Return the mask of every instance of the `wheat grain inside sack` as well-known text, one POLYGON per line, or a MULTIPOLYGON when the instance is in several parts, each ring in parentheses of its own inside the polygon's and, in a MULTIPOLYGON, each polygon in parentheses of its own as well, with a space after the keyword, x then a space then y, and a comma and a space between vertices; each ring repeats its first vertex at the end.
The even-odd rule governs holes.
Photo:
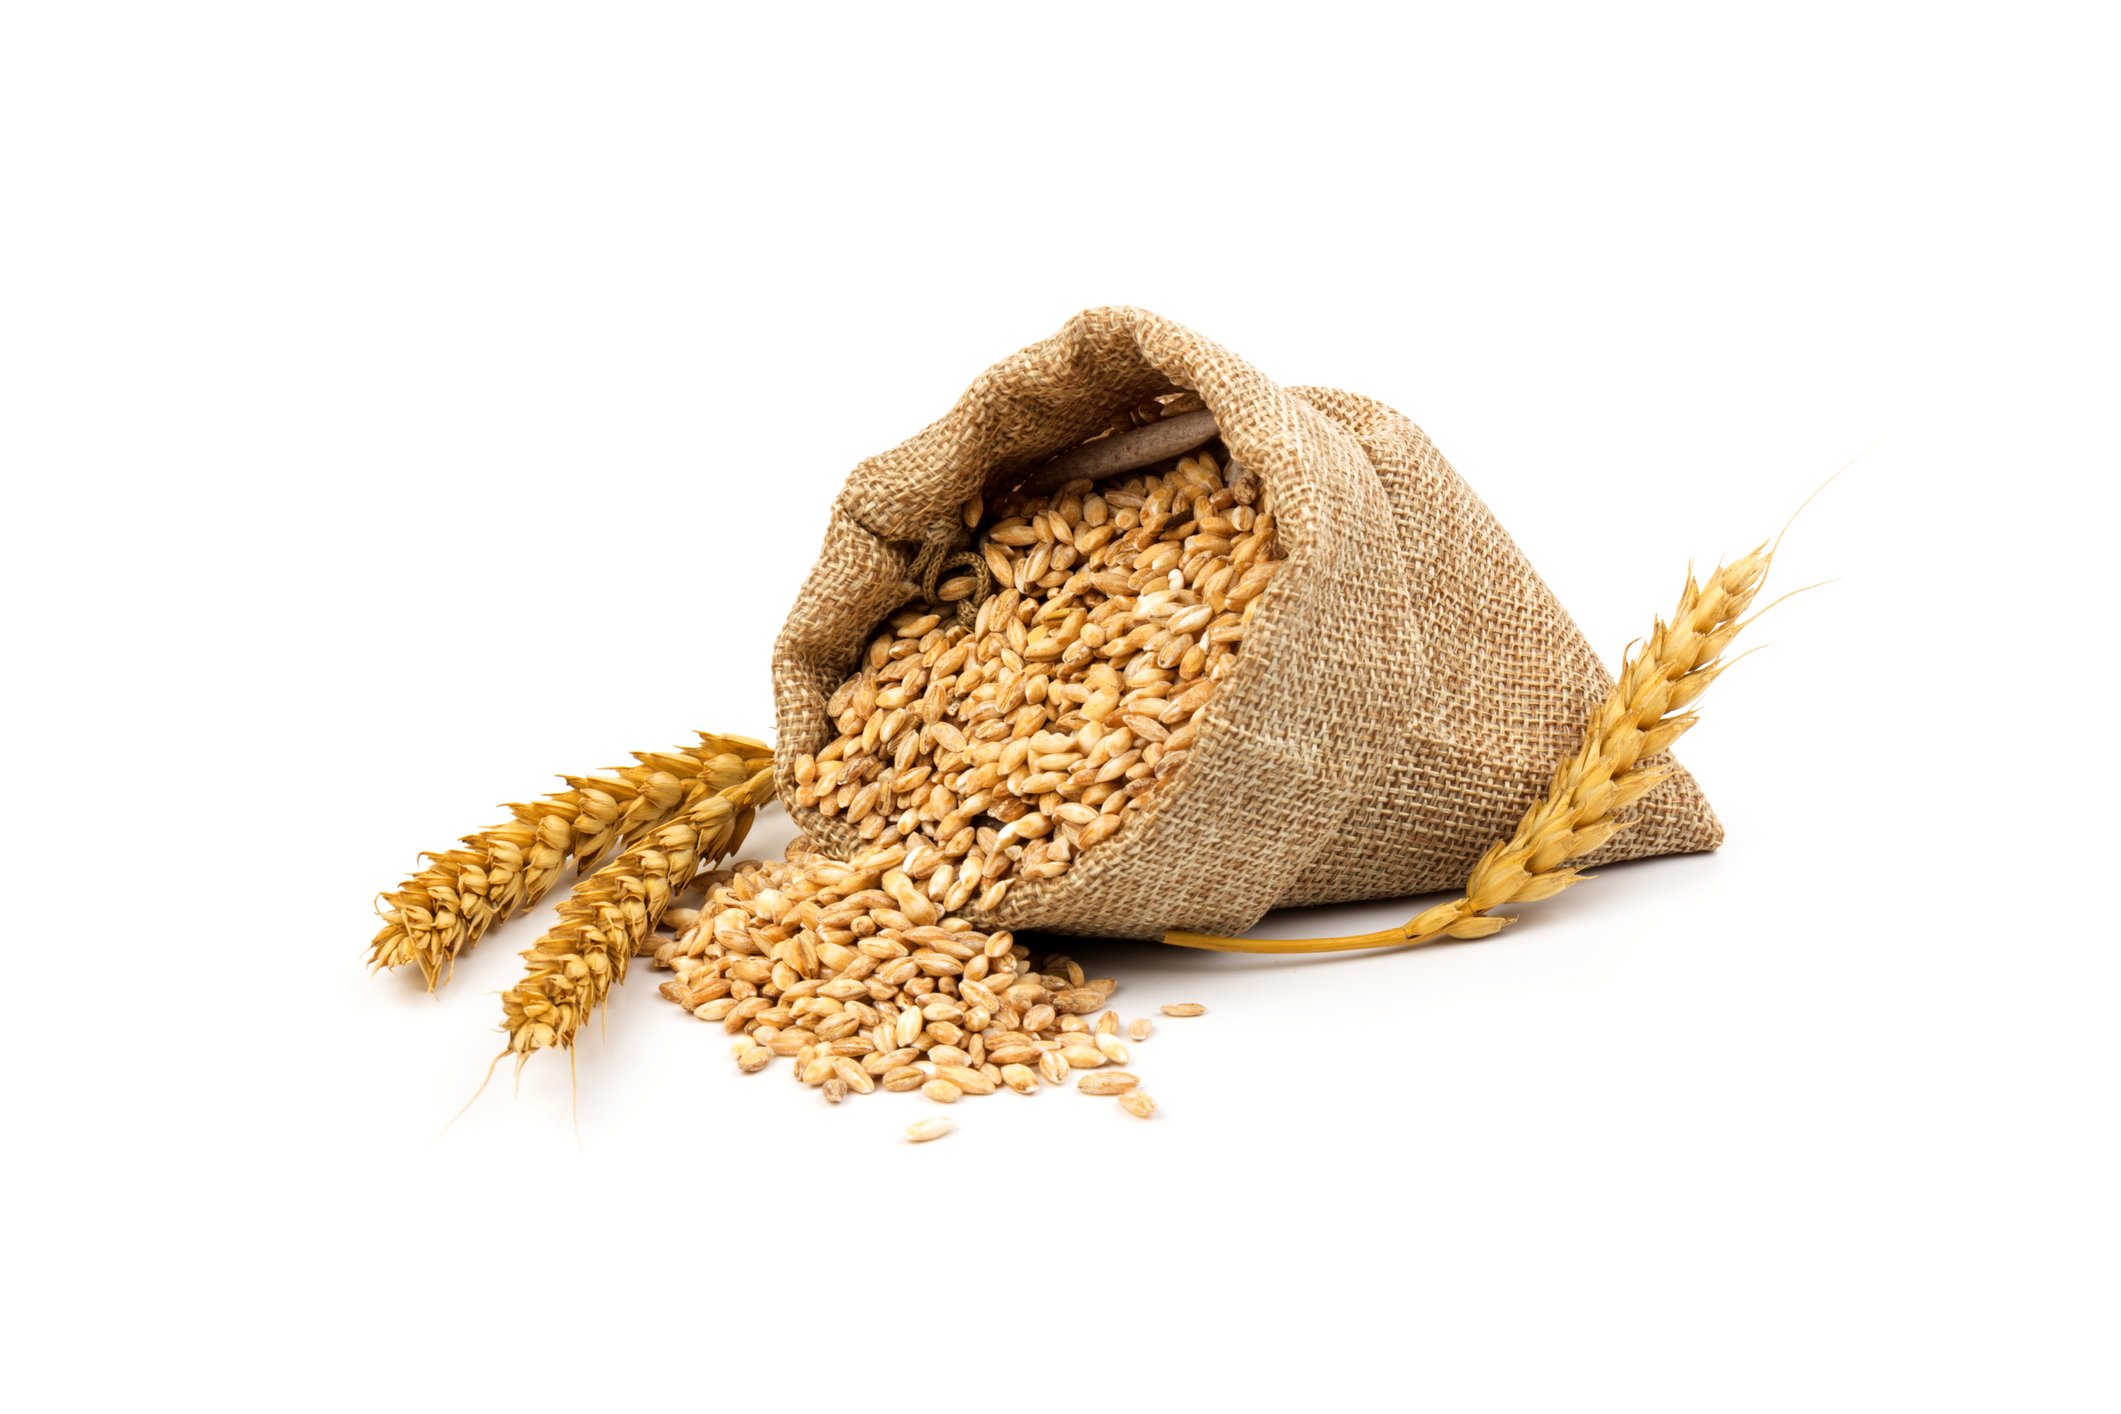
MULTIPOLYGON (((1242 475, 1273 514, 1282 563, 1248 615, 1241 647, 1198 714, 1185 766, 1113 835, 1074 855, 1055 877, 1018 880, 978 922, 985 927, 1155 939, 1170 929, 1241 933, 1270 908, 1402 896, 1456 887, 1487 845, 1510 834, 1613 682, 1559 602, 1477 496, 1415 424, 1383 403, 1338 389, 1278 385, 1233 353, 1184 327, 1138 308, 1085 310, 1053 335, 990 366, 938 421, 853 469, 835 502, 821 551, 775 643, 776 786, 801 828, 819 848, 844 858, 864 844, 853 826, 801 801, 796 765, 838 736, 827 704, 858 669, 877 630, 909 604, 948 611, 932 599, 941 552, 980 555, 961 518, 971 497, 995 504, 1089 442, 1165 408, 1206 409, 1215 435, 1198 455, 1242 475)), ((1716 848, 1723 831, 1693 779, 1682 768, 1627 812, 1632 824, 1586 860, 1588 864, 1716 848)), ((1168 474, 1172 458, 1127 474, 1168 474)), ((1074 592, 1063 570, 1049 594, 1074 592)))

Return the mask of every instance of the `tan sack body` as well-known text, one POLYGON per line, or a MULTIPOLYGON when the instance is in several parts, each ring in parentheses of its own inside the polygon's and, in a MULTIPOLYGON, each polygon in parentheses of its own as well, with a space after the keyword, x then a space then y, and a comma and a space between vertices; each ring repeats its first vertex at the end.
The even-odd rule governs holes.
MULTIPOLYGON (((1282 387, 1212 341, 1142 309, 1093 309, 982 373, 944 418, 852 471, 834 506, 823 547, 774 647, 778 793, 802 830, 843 858, 857 843, 848 825, 796 804, 795 759, 833 739, 826 707, 882 620, 921 594, 916 559, 964 530, 959 508, 976 492, 992 501, 1145 400, 1176 391, 1195 392, 1211 412, 1228 455, 1271 494, 1284 563, 1259 603, 1239 654, 1202 714, 1190 762, 1151 807, 1052 880, 1020 880, 980 926, 1152 939, 1173 928, 1240 934, 1272 908, 1411 895, 1459 887, 1483 850, 1511 833, 1612 687, 1612 677, 1513 541, 1416 424, 1379 402, 1331 388, 1282 387)), ((1636 822, 1584 861, 1589 864, 1716 848, 1723 831, 1692 777, 1681 769, 1621 817, 1636 822)))

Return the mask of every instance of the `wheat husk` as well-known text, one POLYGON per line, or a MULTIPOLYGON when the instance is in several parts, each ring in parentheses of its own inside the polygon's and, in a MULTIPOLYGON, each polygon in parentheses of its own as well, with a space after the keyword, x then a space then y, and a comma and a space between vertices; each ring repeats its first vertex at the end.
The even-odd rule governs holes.
POLYGON ((667 909, 701 869, 740 848, 759 805, 772 797, 771 762, 746 781, 719 790, 704 776, 688 788, 683 804, 666 822, 646 831, 611 864, 580 882, 559 911, 559 920, 524 956, 530 966, 522 982, 502 996, 509 1051, 522 1058, 539 1049, 572 1047, 582 1022, 608 999, 610 988, 624 978, 627 966, 667 909))
POLYGON ((372 970, 418 964, 430 991, 449 980, 455 960, 494 924, 538 904, 573 857, 589 872, 624 841, 664 824, 683 803, 691 783, 704 780, 719 790, 746 780, 771 763, 771 749, 749 737, 701 733, 699 746, 668 751, 635 753, 636 765, 600 777, 562 777, 570 788, 533 802, 507 804, 512 821, 462 838, 463 848, 425 855, 428 865, 385 896, 384 925, 369 944, 372 970))

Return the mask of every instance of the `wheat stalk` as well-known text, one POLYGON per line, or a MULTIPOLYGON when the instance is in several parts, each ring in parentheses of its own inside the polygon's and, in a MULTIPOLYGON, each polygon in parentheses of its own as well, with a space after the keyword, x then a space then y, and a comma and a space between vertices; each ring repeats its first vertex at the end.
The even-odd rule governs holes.
POLYGON ((705 780, 718 790, 742 782, 771 761, 770 747, 747 737, 700 733, 700 745, 683 751, 634 753, 637 765, 601 777, 563 777, 570 789, 534 802, 509 804, 513 820, 462 839, 463 848, 424 856, 429 863, 397 890, 385 895, 384 925, 370 944, 372 969, 418 963, 430 991, 447 980, 456 957, 474 945, 490 926, 538 903, 556 881, 571 856, 586 874, 622 843, 666 822, 683 804, 692 783, 705 780))
POLYGON ((1698 720, 1688 709, 1723 669, 1717 660, 1748 621, 1741 618, 1754 600, 1773 558, 1764 545, 1697 584, 1691 572, 1670 625, 1660 621, 1646 643, 1628 659, 1613 690, 1587 726, 1579 749, 1556 769, 1545 796, 1528 810, 1512 837, 1494 844, 1473 867, 1462 898, 1424 911, 1399 928, 1349 937, 1291 940, 1245 940, 1179 931, 1168 932, 1163 941, 1180 946, 1233 952, 1303 953, 1420 945, 1444 939, 1476 939, 1490 936, 1514 919, 1488 914, 1487 909, 1548 898, 1588 877, 1568 867, 1626 828, 1614 815, 1645 796, 1670 774, 1670 768, 1644 764, 1666 750, 1698 720))
POLYGON ((559 910, 559 921, 523 955, 530 965, 521 983, 502 996, 509 1047, 521 1060, 537 1049, 572 1046, 581 1023, 607 999, 612 985, 623 980, 629 960, 652 933, 662 915, 700 870, 740 848, 759 805, 773 797, 773 773, 769 757, 757 772, 742 782, 719 788, 703 776, 690 787, 680 808, 667 821, 648 831, 607 867, 583 879, 559 910))

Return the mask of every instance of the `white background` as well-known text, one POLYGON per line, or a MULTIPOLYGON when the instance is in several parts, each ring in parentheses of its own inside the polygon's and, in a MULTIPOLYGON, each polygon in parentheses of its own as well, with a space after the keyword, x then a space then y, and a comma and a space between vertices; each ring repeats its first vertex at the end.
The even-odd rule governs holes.
MULTIPOLYGON (((2116 231, 2112 36, 2092 5, 1207 10, 1091 6, 842 11, 819 7, 72 4, 12 7, 0 28, 0 463, 7 473, 13 1093, 6 1335, 20 1407, 859 1407, 2062 1410, 2114 1407, 2116 942, 2110 907, 2116 231), (1065 1093, 967 1102, 941 1144, 897 1142, 927 1101, 882 1095, 832 1110, 777 1070, 749 1078, 640 971, 579 1057, 579 1146, 565 1065, 545 1057, 429 1144, 477 1084, 531 918, 486 940, 440 998, 362 968, 372 894, 510 800, 703 728, 769 730, 768 650, 848 469, 927 425, 981 369, 1090 306, 1123 302, 1197 327, 1281 381, 1356 388, 1416 418, 1493 507, 1609 660, 1676 597, 1686 565, 1750 548, 1842 463, 1872 447, 1796 524, 1776 582, 1837 581, 1777 608, 1682 750, 1730 829, 1721 853, 1615 868, 1478 946, 1295 962, 1085 943, 1125 1015, 1200 1000, 1136 1051, 1156 1119, 1065 1093)), ((1386 926, 1418 902, 1267 922, 1288 935, 1386 926)))

